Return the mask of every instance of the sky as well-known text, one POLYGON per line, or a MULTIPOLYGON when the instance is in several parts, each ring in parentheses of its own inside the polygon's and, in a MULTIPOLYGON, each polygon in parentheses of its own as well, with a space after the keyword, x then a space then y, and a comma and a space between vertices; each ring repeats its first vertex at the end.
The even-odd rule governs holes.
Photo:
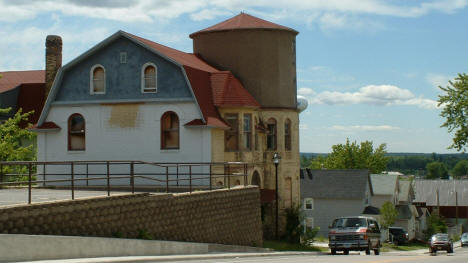
POLYGON ((67 63, 118 30, 122 30, 186 52, 192 52, 192 43, 189 34, 220 22, 243 12, 292 28, 300 32, 296 39, 297 75, 297 93, 309 101, 309 107, 300 114, 300 152, 330 152, 332 145, 346 142, 346 138, 358 142, 369 140, 376 146, 386 142, 388 152, 404 152, 445 153, 456 152, 446 148, 451 144, 452 136, 446 129, 439 126, 445 121, 439 115, 441 110, 437 103, 438 95, 442 94, 438 86, 444 86, 459 73, 468 72, 468 0, 248 0, 42 0, 0 0, 0 71, 44 69, 45 37, 51 34, 60 35, 63 40, 63 64, 67 63))

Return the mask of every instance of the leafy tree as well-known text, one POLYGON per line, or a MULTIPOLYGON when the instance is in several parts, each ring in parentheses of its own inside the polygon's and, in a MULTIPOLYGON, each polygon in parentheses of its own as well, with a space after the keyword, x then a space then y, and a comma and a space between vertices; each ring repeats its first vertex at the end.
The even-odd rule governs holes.
POLYGON ((359 144, 355 141, 351 143, 348 138, 345 144, 332 145, 332 152, 327 157, 324 164, 324 168, 333 169, 369 169, 373 173, 379 173, 385 170, 388 162, 388 157, 385 156, 386 152, 386 144, 382 144, 374 150, 372 141, 366 141, 359 144))
POLYGON ((383 228, 387 229, 394 224, 397 218, 398 214, 398 212, 395 207, 391 202, 387 201, 385 202, 384 202, 380 210, 381 216, 381 224, 383 228))
POLYGON ((445 222, 442 217, 435 213, 432 213, 428 219, 428 226, 426 232, 425 230, 426 239, 429 239, 433 234, 440 233, 447 233, 447 226, 445 222))
POLYGON ((448 171, 446 165, 440 162, 431 162, 426 165, 426 173, 427 171, 426 178, 429 179, 435 179, 439 178, 444 179, 448 179, 448 171))
POLYGON ((455 177, 459 177, 463 176, 468 175, 468 160, 462 160, 458 162, 457 163, 455 166, 452 171, 452 175, 455 177))
POLYGON ((440 86, 439 87, 445 94, 439 96, 438 105, 443 107, 442 112, 439 114, 447 120, 440 127, 446 127, 450 133, 454 133, 453 143, 448 148, 466 152, 468 144, 468 75, 464 73, 462 74, 458 74, 454 81, 449 81, 449 85, 444 88, 440 86))
POLYGON ((326 157, 320 155, 315 158, 311 159, 310 163, 308 167, 308 168, 315 169, 320 169, 324 168, 326 161, 326 157))

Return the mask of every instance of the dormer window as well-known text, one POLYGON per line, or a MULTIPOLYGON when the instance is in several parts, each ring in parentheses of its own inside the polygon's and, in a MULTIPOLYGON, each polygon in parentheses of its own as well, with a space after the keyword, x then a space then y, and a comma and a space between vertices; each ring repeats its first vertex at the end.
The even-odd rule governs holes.
POLYGON ((157 67, 152 63, 147 63, 143 66, 142 71, 142 83, 141 88, 143 93, 156 93, 157 91, 157 67))
POLYGON ((92 67, 90 74, 90 94, 105 94, 105 84, 106 80, 105 71, 104 67, 101 65, 96 65, 92 67))

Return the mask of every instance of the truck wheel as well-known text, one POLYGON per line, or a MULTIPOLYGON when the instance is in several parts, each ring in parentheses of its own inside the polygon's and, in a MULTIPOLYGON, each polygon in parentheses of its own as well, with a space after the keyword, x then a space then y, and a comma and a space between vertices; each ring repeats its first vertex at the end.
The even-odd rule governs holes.
POLYGON ((374 249, 374 255, 379 255, 380 253, 380 249, 378 248, 376 249, 374 249))
POLYGON ((366 255, 370 255, 371 245, 369 242, 367 249, 366 247, 365 252, 366 255))
POLYGON ((349 255, 349 250, 344 250, 343 253, 345 255, 349 255))
POLYGON ((335 249, 331 249, 331 255, 336 255, 336 250, 335 249))

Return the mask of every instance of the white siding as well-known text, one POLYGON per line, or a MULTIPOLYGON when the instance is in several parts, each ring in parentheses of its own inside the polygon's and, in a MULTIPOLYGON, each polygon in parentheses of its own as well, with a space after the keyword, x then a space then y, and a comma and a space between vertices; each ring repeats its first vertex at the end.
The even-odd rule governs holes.
MULTIPOLYGON (((211 133, 209 128, 188 128, 183 125, 194 119, 200 118, 199 110, 193 102, 184 103, 156 103, 134 104, 85 105, 80 107, 70 106, 52 106, 46 121, 53 121, 62 128, 59 132, 38 133, 38 161, 101 160, 133 160, 157 162, 211 162, 211 133), (179 116, 180 150, 160 150, 161 136, 160 118, 167 111, 173 111, 179 116), (82 114, 86 122, 86 151, 68 151, 68 131, 67 123, 69 116, 74 113, 82 114), (126 115, 126 108, 132 111, 126 115)), ((113 167, 113 173, 117 172, 128 173, 129 166, 124 167, 113 167)), ((68 173, 70 169, 69 167, 55 168, 68 173)), ((106 167, 100 167, 99 172, 103 172, 106 167)), ((80 171, 85 168, 75 167, 80 171)), ((46 172, 52 172, 49 167, 46 172)), ((104 180, 97 183, 104 184, 104 180)), ((49 175, 48 179, 53 179, 49 175)), ((126 180, 123 184, 128 184, 126 180)))

